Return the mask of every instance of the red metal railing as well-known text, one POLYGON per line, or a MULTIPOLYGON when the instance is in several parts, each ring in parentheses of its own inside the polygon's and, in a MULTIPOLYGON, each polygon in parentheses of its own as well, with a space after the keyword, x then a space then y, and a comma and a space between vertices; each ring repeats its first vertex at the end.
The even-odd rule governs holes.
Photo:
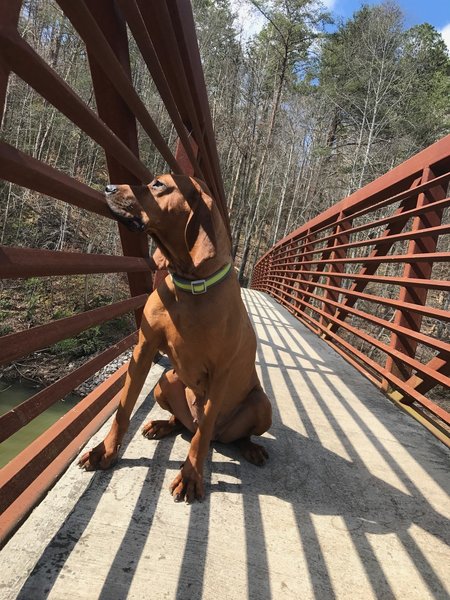
POLYGON ((259 260, 255 267, 251 287, 271 295, 365 375, 448 444, 450 415, 445 409, 444 395, 450 384, 450 347, 446 325, 450 318, 450 311, 440 308, 440 292, 450 290, 448 272, 450 228, 448 186, 450 178, 450 137, 449 135, 375 181, 346 198, 281 240, 259 260))
MULTIPOLYGON (((89 61, 98 114, 88 107, 75 92, 32 48, 20 35, 17 29, 22 2, 18 0, 0 0, 0 122, 3 114, 9 76, 12 71, 104 149, 111 183, 149 183, 154 176, 139 159, 137 120, 174 173, 194 174, 205 180, 216 198, 225 221, 229 225, 219 164, 191 8, 189 0, 160 1, 156 10, 144 0, 58 0, 59 5, 85 44, 89 61), (179 138, 175 155, 159 131, 146 107, 132 85, 128 45, 127 24, 137 44, 179 138)), ((134 311, 138 327, 143 306, 152 286, 147 235, 130 232, 118 224, 124 257, 52 251, 26 248, 0 247, 0 278, 11 278, 119 272, 127 273, 131 295, 129 299, 0 338, 0 364, 4 364, 130 311, 134 311)), ((65 468, 85 442, 116 408, 126 369, 126 364, 115 373, 0 471, 0 543, 6 539, 65 468)), ((0 146, 0 178, 85 209, 103 218, 112 218, 102 194, 77 180, 3 142, 0 146)), ((0 418, 0 442, 6 439, 136 342, 137 335, 133 333, 0 418)))
MULTIPOLYGON (((404 404, 437 432, 439 423, 430 424, 431 416, 448 423, 448 414, 426 395, 438 384, 449 385, 448 344, 425 329, 429 317, 439 324, 449 319, 449 313, 436 306, 435 292, 450 289, 447 281, 434 270, 450 258, 440 245, 450 230, 443 212, 450 204, 446 189, 450 178, 449 137, 330 209, 277 244, 256 266, 252 286, 270 293, 378 385, 399 390, 404 404), (398 285, 397 299, 375 292, 374 286, 398 285), (380 308, 392 311, 392 316, 376 313, 380 308), (400 245, 409 245, 405 251, 396 251, 400 245)), ((87 47, 98 114, 91 110, 17 32, 21 0, 0 0, 0 118, 3 112, 9 74, 13 71, 104 149, 111 182, 148 183, 153 175, 139 159, 137 121, 174 172, 192 173, 206 180, 228 224, 225 199, 190 4, 187 0, 160 1, 155 12, 146 0, 61 0, 57 1, 87 47), (154 121, 132 86, 128 53, 127 24, 137 44, 180 140, 175 154, 156 127, 154 121)), ((138 326, 142 307, 151 288, 147 237, 119 228, 124 256, 109 256, 0 246, 0 277, 11 278, 118 272, 127 273, 131 295, 127 300, 0 338, 0 362, 11 361, 131 310, 135 312, 138 326)), ((127 365, 115 373, 0 471, 0 541, 4 541, 62 472, 84 442, 116 408, 127 365)), ((102 194, 79 181, 3 142, 0 146, 0 178, 85 209, 102 218, 111 218, 102 194)), ((136 337, 133 333, 0 418, 0 441, 6 439, 133 344, 136 337)))

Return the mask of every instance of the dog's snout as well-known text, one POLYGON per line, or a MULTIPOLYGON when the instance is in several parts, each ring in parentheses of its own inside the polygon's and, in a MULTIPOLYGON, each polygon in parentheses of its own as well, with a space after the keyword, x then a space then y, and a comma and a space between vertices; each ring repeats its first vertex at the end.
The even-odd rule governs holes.
POLYGON ((117 192, 117 186, 109 184, 105 186, 105 193, 109 194, 113 194, 113 193, 117 192))

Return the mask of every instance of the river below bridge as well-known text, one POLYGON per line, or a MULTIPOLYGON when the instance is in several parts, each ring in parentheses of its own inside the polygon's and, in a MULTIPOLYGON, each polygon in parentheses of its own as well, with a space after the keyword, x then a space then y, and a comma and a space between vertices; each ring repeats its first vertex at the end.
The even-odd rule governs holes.
MULTIPOLYGON (((4 466, 15 456, 74 406, 79 401, 80 397, 75 394, 70 394, 63 400, 57 402, 0 445, 0 469, 4 466)), ((29 398, 38 392, 40 388, 33 385, 29 382, 23 380, 12 383, 0 382, 0 415, 4 414, 29 398)))

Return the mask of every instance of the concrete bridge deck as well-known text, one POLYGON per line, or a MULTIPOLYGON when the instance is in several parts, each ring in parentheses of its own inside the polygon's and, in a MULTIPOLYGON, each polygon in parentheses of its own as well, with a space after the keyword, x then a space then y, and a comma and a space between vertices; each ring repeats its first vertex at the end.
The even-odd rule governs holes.
POLYGON ((234 600, 365 598, 422 600, 449 597, 450 584, 448 451, 416 422, 393 406, 375 387, 267 295, 251 291, 243 292, 259 338, 258 367, 265 389, 274 401, 274 425, 263 441, 271 456, 264 469, 241 462, 235 449, 217 444, 212 447, 206 474, 208 498, 202 505, 174 504, 167 489, 188 449, 188 437, 180 436, 152 443, 137 433, 150 412, 153 416, 164 412, 154 407, 150 392, 162 370, 161 364, 152 368, 134 417, 122 460, 112 472, 84 473, 73 464, 0 554, 0 597, 4 600, 131 599, 234 600))

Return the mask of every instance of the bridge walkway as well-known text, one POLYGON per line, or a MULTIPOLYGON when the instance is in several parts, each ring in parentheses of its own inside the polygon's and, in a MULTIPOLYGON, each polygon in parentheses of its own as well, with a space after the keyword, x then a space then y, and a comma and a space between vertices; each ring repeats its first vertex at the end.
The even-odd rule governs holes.
MULTIPOLYGON (((0 596, 5 600, 127 599, 237 600, 365 598, 422 600, 449 597, 449 549, 448 450, 420 425, 389 402, 378 389, 272 299, 261 292, 244 290, 244 297, 259 338, 257 365, 266 391, 273 400, 274 424, 263 440, 271 458, 263 469, 242 462, 234 448, 214 443, 206 469, 207 500, 191 506, 173 504, 167 488, 187 452, 189 439, 183 435, 158 442, 148 441, 138 434, 144 420, 163 413, 153 402, 151 391, 164 367, 160 364, 153 366, 135 412, 122 459, 111 472, 84 473, 73 464, 0 553, 0 596)), ((106 426, 95 437, 100 439, 106 426)))

